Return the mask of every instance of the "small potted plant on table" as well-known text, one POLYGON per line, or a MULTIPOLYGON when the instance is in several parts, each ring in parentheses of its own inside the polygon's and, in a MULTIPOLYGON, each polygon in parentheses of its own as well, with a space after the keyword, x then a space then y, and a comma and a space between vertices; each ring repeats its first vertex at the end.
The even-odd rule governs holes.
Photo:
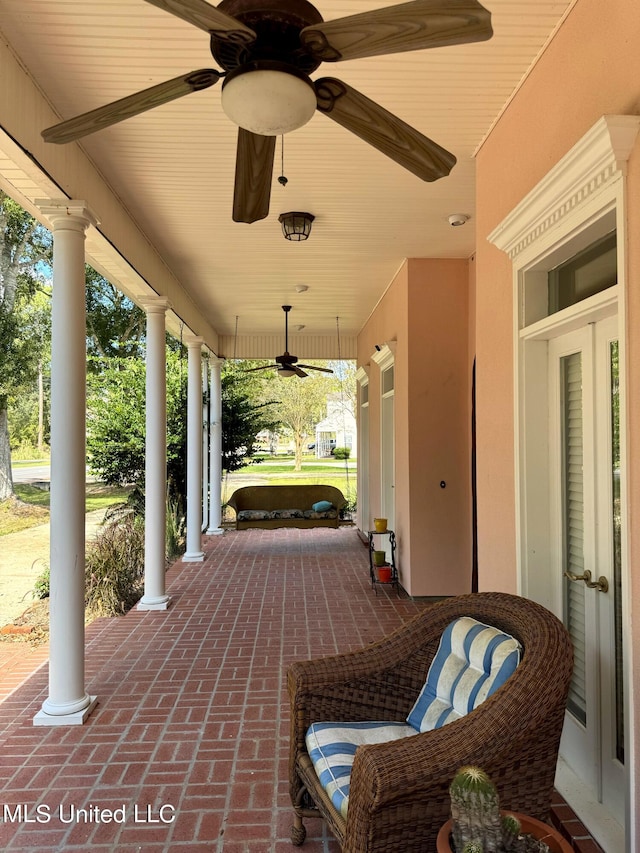
POLYGON ((450 789, 452 818, 441 828, 437 838, 437 853, 519 853, 572 853, 572 848, 555 829, 531 817, 514 812, 500 811, 497 791, 487 774, 479 767, 469 766, 460 769, 451 784, 450 789))

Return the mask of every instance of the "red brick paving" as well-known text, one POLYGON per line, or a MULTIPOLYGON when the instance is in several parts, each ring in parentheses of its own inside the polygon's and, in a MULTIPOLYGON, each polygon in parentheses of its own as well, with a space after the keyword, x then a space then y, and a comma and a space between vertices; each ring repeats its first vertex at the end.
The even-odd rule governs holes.
MULTIPOLYGON (((172 607, 163 612, 133 610, 118 619, 97 621, 88 627, 86 641, 86 690, 100 699, 97 707, 83 727, 37 728, 31 723, 47 694, 46 646, 35 650, 22 643, 0 643, 0 804, 5 820, 0 822, 0 848, 8 853, 80 852, 157 853, 200 851, 222 853, 292 853, 287 781, 288 709, 285 681, 286 667, 294 660, 354 649, 383 635, 427 606, 382 588, 376 597, 369 584, 367 553, 354 529, 231 531, 205 539, 205 562, 176 564, 167 575, 172 607), (16 820, 18 805, 31 821, 16 820)), ((309 820, 303 853, 338 853, 339 848, 320 820, 309 820)))
MULTIPOLYGON (((368 584, 367 553, 353 529, 231 532, 205 540, 206 560, 202 563, 176 564, 169 573, 168 588, 174 602, 168 612, 131 612, 119 619, 98 621, 87 628, 86 690, 99 697, 99 705, 82 728, 33 728, 32 719, 47 694, 47 682, 46 647, 32 649, 25 643, 0 643, 0 766, 1 808, 27 807, 31 822, 6 820, 0 827, 0 849, 13 852, 60 851, 221 851, 239 853, 292 850, 289 838, 290 812, 287 789, 288 709, 285 686, 285 669, 292 660, 354 648, 381 636, 426 606, 384 593, 376 597, 368 584)), ((309 822, 308 853, 338 853, 319 820, 309 822)))

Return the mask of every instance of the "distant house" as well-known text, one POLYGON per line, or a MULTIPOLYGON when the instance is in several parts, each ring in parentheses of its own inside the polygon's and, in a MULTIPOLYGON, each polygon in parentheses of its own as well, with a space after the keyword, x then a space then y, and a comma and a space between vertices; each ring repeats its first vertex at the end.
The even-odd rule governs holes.
POLYGON ((342 399, 341 394, 332 394, 327 397, 327 413, 325 418, 316 425, 315 434, 315 451, 316 457, 328 457, 336 447, 346 447, 350 449, 352 456, 357 456, 357 434, 356 419, 350 401, 342 399))

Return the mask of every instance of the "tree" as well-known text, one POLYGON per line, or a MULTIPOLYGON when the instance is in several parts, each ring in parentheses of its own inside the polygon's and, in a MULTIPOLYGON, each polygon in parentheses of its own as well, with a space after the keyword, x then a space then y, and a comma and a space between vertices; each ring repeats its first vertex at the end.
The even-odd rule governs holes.
POLYGON ((269 400, 258 401, 263 394, 264 378, 245 372, 251 365, 247 362, 225 362, 222 369, 221 383, 222 389, 222 471, 231 472, 237 470, 250 462, 258 450, 257 443, 257 435, 264 430, 273 430, 279 425, 269 400))
POLYGON ((10 392, 8 411, 10 443, 12 448, 22 444, 37 448, 42 453, 49 434, 50 387, 48 379, 50 358, 51 324, 51 287, 44 286, 29 299, 21 300, 22 304, 16 308, 14 313, 21 329, 21 339, 29 343, 30 348, 37 358, 36 367, 36 374, 28 385, 19 385, 10 392))
POLYGON ((273 403, 273 409, 278 419, 292 432, 295 450, 295 458, 294 471, 300 471, 302 466, 302 454, 304 445, 309 436, 313 434, 316 425, 325 413, 327 395, 333 390, 335 380, 327 374, 310 372, 306 378, 293 377, 284 379, 276 377, 278 388, 278 401, 273 403))
POLYGON ((86 286, 86 305, 87 351, 89 356, 99 357, 90 360, 90 369, 99 369, 99 358, 125 357, 135 357, 144 358, 144 344, 146 333, 146 323, 145 312, 135 304, 112 284, 87 264, 85 268, 86 286))
POLYGON ((38 352, 37 341, 25 335, 17 313, 45 280, 50 270, 51 244, 51 234, 0 189, 0 501, 8 498, 14 493, 11 472, 11 455, 8 422, 9 396, 22 387, 27 387, 33 382, 37 372, 38 352))
MULTIPOLYGON (((146 365, 141 359, 113 357, 101 360, 101 372, 91 372, 88 377, 87 456, 90 469, 109 485, 135 485, 143 489, 145 473, 145 391, 146 365)), ((186 492, 186 398, 187 380, 186 371, 182 369, 180 352, 167 351, 167 476, 172 497, 184 499, 186 492)))

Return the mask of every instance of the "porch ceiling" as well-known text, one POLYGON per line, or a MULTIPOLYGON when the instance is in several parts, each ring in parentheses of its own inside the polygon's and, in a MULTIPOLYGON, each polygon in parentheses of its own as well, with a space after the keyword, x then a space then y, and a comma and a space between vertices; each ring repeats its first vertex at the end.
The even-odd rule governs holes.
MULTIPOLYGON (((11 141, 28 154, 40 196, 51 182, 70 195, 79 191, 68 171, 70 162, 86 153, 106 187, 119 200, 155 256, 162 274, 142 276, 151 287, 166 295, 161 276, 169 275, 184 299, 171 298, 176 314, 215 347, 219 336, 233 336, 237 318, 239 335, 280 341, 283 327, 282 303, 294 305, 290 324, 306 326, 297 342, 299 355, 314 355, 311 339, 334 336, 337 315, 345 338, 357 335, 405 257, 468 257, 474 250, 474 152, 571 5, 571 0, 486 0, 495 34, 489 42, 324 65, 313 76, 336 75, 453 152, 459 160, 450 176, 431 184, 424 183, 318 113, 307 126, 284 138, 284 171, 290 182, 280 186, 280 140, 277 145, 270 216, 251 225, 234 223, 231 218, 236 130, 220 109, 220 85, 163 106, 69 145, 67 154, 51 153, 38 137, 47 111, 53 110, 52 123, 197 68, 213 66, 206 33, 141 0, 2 0, 2 29, 5 41, 46 105, 28 121, 18 121, 16 91, 0 85, 0 124, 11 141), (307 243, 285 242, 276 217, 286 210, 308 210, 317 217, 307 243), (453 229, 446 218, 454 212, 472 216, 468 226, 453 229), (296 293, 298 284, 308 285, 308 292, 296 293)), ((123 282, 122 256, 141 270, 129 253, 126 222, 121 234, 112 226, 99 262, 104 272, 123 282)), ((396 0, 317 0, 325 20, 393 4, 396 0)), ((0 177, 5 187, 29 194, 0 158, 0 177)), ((102 220, 101 197, 83 197, 102 220)))

